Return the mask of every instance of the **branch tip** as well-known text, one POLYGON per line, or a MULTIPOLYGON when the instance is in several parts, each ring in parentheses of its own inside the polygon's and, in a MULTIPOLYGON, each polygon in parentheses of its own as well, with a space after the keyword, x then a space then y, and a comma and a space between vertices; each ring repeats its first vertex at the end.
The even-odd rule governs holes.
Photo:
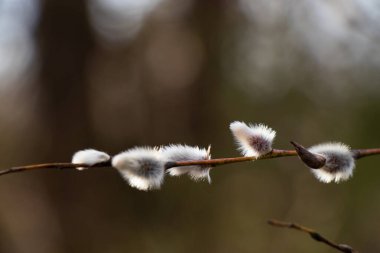
POLYGON ((293 229, 309 234, 310 237, 316 241, 323 243, 339 251, 347 253, 358 253, 358 251, 354 250, 351 246, 344 244, 338 244, 331 241, 326 238, 314 230, 313 229, 302 226, 295 223, 275 220, 272 219, 267 221, 269 225, 276 227, 287 228, 293 229))

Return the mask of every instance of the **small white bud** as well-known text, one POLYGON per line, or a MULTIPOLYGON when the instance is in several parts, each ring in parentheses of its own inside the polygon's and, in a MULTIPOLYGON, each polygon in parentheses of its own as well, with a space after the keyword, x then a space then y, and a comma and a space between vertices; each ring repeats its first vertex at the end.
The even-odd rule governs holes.
POLYGON ((327 160, 324 166, 318 169, 311 169, 311 171, 315 176, 318 179, 323 182, 328 183, 332 181, 338 182, 343 181, 348 179, 352 176, 355 165, 355 161, 353 157, 349 147, 345 144, 336 142, 330 143, 325 143, 313 146, 308 149, 310 152, 318 154, 322 156, 327 160))
POLYGON ((148 191, 147 190, 159 189, 164 180, 164 176, 165 168, 164 169, 165 162, 160 153, 157 149, 148 147, 136 147, 121 153, 113 157, 112 162, 112 166, 117 169, 122 176, 131 186, 140 190, 148 191))
MULTIPOLYGON (((107 153, 103 152, 93 149, 86 149, 84 150, 78 151, 73 155, 72 159, 72 163, 77 164, 86 164, 90 166, 94 165, 95 164, 108 161, 110 157, 107 153)), ((87 169, 84 167, 78 167, 75 169, 82 170, 87 169)))
MULTIPOLYGON (((162 154, 167 161, 172 161, 176 162, 180 161, 203 160, 207 160, 211 159, 210 148, 207 151, 206 149, 197 147, 197 146, 193 147, 185 145, 170 145, 162 148, 161 149, 162 154)), ((179 176, 184 174, 188 174, 191 178, 197 181, 199 180, 206 179, 211 184, 211 179, 209 173, 211 168, 203 166, 197 165, 193 165, 191 166, 187 166, 173 167, 167 170, 168 174, 172 176, 179 176)))
POLYGON ((244 156, 251 156, 258 157, 266 154, 272 151, 272 147, 273 141, 276 135, 275 131, 267 126, 262 124, 251 124, 248 126, 243 122, 235 121, 230 124, 230 129, 239 147, 239 149, 244 156))

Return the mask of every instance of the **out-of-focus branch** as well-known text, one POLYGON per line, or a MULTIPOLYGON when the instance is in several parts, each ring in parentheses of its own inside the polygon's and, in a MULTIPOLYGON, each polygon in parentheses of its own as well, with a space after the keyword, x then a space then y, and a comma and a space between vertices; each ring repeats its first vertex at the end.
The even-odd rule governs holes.
POLYGON ((309 234, 311 238, 317 241, 328 245, 329 246, 342 252, 349 253, 358 253, 358 251, 354 250, 351 246, 343 244, 338 244, 331 241, 312 229, 293 223, 275 220, 268 220, 268 224, 272 226, 285 228, 289 228, 293 229, 309 234))

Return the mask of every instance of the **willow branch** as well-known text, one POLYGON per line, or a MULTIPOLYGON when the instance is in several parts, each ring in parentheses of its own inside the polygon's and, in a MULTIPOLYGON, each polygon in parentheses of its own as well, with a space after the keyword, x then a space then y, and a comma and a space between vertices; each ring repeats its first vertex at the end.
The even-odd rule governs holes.
POLYGON ((29 165, 14 167, 8 169, 0 170, 0 176, 2 175, 21 172, 26 171, 34 170, 55 169, 61 170, 64 169, 75 169, 78 167, 90 168, 111 167, 111 163, 112 162, 108 161, 106 162, 98 163, 91 166, 87 164, 83 164, 65 163, 49 163, 37 164, 29 165))
POLYGON ((309 234, 311 238, 315 240, 316 241, 323 243, 339 251, 347 253, 358 253, 358 251, 354 250, 351 246, 343 244, 338 244, 331 241, 326 238, 314 230, 294 223, 286 222, 275 220, 269 220, 268 223, 269 225, 277 227, 288 228, 293 229, 309 234))
MULTIPOLYGON (((283 157, 293 156, 297 156, 297 152, 294 150, 287 150, 273 149, 271 153, 258 157, 241 157, 223 158, 203 160, 184 161, 170 162, 166 162, 165 168, 168 169, 174 167, 188 166, 192 165, 209 166, 214 167, 227 164, 236 163, 259 160, 271 159, 283 157)), ((95 164, 90 166, 86 164, 60 163, 49 163, 29 165, 14 167, 8 169, 0 170, 0 176, 8 174, 21 172, 26 171, 34 170, 55 169, 74 169, 78 167, 91 168, 112 167, 111 162, 109 161, 95 164)), ((364 158, 365 157, 380 154, 380 149, 357 149, 352 151, 353 157, 356 159, 364 158)))
POLYGON ((250 156, 252 157, 241 157, 225 158, 213 159, 205 160, 183 161, 173 162, 169 162, 166 166, 167 169, 172 167, 189 166, 194 165, 209 166, 216 167, 214 166, 224 165, 232 163, 237 163, 241 162, 252 161, 268 159, 291 156, 297 156, 297 154, 295 150, 283 150, 273 149, 271 152, 265 155, 258 157, 250 156))
MULTIPOLYGON (((293 150, 280 150, 274 149, 273 151, 263 156, 259 157, 241 157, 225 158, 202 160, 185 161, 169 162, 165 163, 165 169, 168 169, 174 167, 188 166, 192 165, 209 166, 213 167, 226 164, 243 162, 267 159, 271 159, 276 158, 288 156, 295 156, 298 154, 293 150)), ((112 167, 111 163, 109 160, 108 162, 98 163, 90 166, 86 164, 60 163, 50 163, 38 164, 22 166, 14 167, 4 170, 0 170, 0 176, 2 175, 21 172, 26 171, 34 170, 53 169, 74 169, 78 167, 89 168, 112 167)))
POLYGON ((376 148, 372 149, 360 149, 352 150, 353 157, 356 159, 364 158, 364 157, 376 155, 380 154, 380 148, 376 148))

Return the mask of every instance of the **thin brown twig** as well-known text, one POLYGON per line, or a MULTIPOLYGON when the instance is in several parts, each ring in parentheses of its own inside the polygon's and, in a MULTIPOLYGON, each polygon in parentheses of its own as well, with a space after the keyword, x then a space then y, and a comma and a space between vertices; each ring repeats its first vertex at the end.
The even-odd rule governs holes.
POLYGON ((83 164, 63 163, 47 163, 30 165, 14 167, 8 169, 0 170, 0 176, 2 175, 21 172, 26 171, 34 170, 53 169, 60 169, 58 170, 67 169, 74 169, 78 167, 92 168, 99 167, 97 168, 104 167, 111 167, 111 163, 112 162, 108 161, 106 162, 98 163, 91 166, 87 164, 83 164))
POLYGON ((193 165, 214 166, 224 165, 226 164, 243 162, 250 161, 269 159, 290 156, 297 156, 297 154, 295 150, 283 150, 273 149, 271 152, 265 155, 258 157, 250 156, 252 157, 240 157, 226 158, 212 159, 206 160, 184 161, 174 162, 170 164, 169 163, 169 168, 173 167, 188 166, 193 165))
POLYGON ((275 220, 268 220, 268 224, 276 227, 289 228, 293 229, 309 234, 311 238, 317 241, 328 245, 329 246, 342 252, 349 253, 358 253, 358 251, 354 250, 351 246, 343 244, 338 244, 331 241, 326 238, 314 230, 294 223, 275 220))
POLYGON ((380 154, 380 148, 374 148, 372 149, 360 149, 352 150, 353 157, 356 159, 358 159, 366 157, 380 154))
MULTIPOLYGON (((174 167, 187 166, 194 165, 209 166, 213 167, 232 163, 236 163, 250 161, 269 159, 291 156, 297 156, 296 150, 285 150, 273 149, 271 153, 258 157, 241 157, 223 158, 203 160, 184 161, 172 162, 167 162, 165 168, 168 169, 174 167)), ((29 165, 23 166, 13 167, 8 169, 0 170, 0 176, 8 174, 21 172, 26 171, 34 170, 51 169, 74 169, 78 167, 91 168, 112 167, 110 160, 106 162, 98 163, 90 166, 86 164, 60 163, 49 163, 29 165)), ((358 149, 356 150, 352 150, 353 158, 358 159, 368 156, 380 154, 380 149, 358 149)))
MULTIPOLYGON (((168 169, 174 167, 188 166, 192 165, 209 166, 218 166, 232 163, 236 163, 250 161, 269 159, 288 156, 295 156, 298 154, 293 150, 280 150, 274 149, 273 151, 263 156, 259 157, 241 157, 225 158, 202 160, 195 160, 171 162, 167 162, 164 169, 168 169)), ((36 170, 49 169, 74 169, 78 167, 91 168, 110 167, 112 166, 110 161, 104 162, 95 164, 90 166, 86 164, 60 163, 50 163, 30 165, 14 167, 4 170, 0 170, 0 176, 2 175, 21 172, 24 171, 36 170)))

